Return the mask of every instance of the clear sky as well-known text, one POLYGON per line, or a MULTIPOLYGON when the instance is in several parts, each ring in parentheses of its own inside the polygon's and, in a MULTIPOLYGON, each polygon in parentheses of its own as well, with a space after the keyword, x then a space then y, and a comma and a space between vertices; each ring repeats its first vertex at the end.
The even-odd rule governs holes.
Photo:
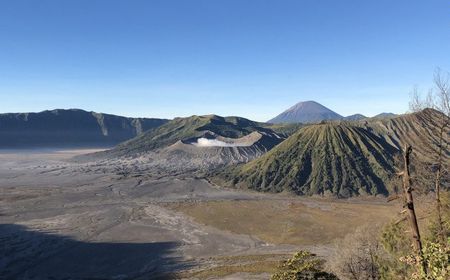
POLYGON ((181 0, 0 0, 0 112, 20 112, 59 108, 77 108, 130 116, 169 118, 197 114, 237 115, 261 121, 267 120, 299 101, 315 100, 343 115, 362 113, 370 116, 385 111, 404 113, 408 107, 409 93, 415 84, 424 91, 431 85, 433 72, 437 66, 450 72, 450 1, 440 0, 181 0))

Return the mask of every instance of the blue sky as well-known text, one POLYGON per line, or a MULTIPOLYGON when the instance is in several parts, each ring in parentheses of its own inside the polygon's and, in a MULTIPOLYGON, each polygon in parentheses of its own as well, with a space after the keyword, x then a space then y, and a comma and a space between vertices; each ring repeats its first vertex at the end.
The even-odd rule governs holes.
POLYGON ((343 115, 362 113, 370 116, 383 111, 402 113, 408 109, 409 93, 415 84, 425 91, 431 86, 432 76, 436 66, 450 72, 450 2, 442 0, 339 0, 125 0, 121 1, 107 0, 1 0, 0 5, 0 112, 20 112, 59 108, 76 108, 132 116, 169 118, 197 114, 237 115, 261 121, 267 120, 299 101, 315 100, 343 115))

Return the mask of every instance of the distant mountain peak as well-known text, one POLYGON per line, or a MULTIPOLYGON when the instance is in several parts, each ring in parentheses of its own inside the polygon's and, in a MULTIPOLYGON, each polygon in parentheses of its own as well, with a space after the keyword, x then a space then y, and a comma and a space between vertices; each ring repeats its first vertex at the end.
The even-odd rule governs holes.
POLYGON ((340 115, 326 107, 315 101, 306 101, 300 102, 291 107, 276 117, 268 121, 270 123, 313 123, 320 122, 324 120, 336 120, 343 119, 343 116, 340 115))
POLYGON ((361 114, 355 114, 345 117, 345 120, 350 121, 357 121, 365 119, 367 119, 367 117, 361 114))
POLYGON ((301 108, 316 107, 326 107, 319 103, 315 101, 310 100, 308 101, 303 101, 299 102, 286 111, 293 110, 301 108))
POLYGON ((373 118, 380 119, 391 118, 396 117, 399 115, 392 113, 388 112, 385 112, 381 113, 373 117, 373 118))

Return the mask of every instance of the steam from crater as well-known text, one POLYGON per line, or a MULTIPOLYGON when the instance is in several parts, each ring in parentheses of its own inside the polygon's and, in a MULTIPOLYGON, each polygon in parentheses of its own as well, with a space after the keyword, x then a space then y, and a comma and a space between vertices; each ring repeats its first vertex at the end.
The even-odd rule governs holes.
POLYGON ((228 143, 215 139, 199 138, 197 141, 192 144, 199 147, 234 147, 241 146, 238 144, 228 143))

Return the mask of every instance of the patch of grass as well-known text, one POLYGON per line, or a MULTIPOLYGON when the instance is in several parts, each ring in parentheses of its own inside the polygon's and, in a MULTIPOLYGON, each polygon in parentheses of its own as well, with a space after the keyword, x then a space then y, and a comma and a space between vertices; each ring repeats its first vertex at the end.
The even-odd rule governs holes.
POLYGON ((197 222, 223 230, 239 234, 245 234, 255 236, 266 242, 274 244, 288 244, 305 246, 309 245, 328 244, 337 238, 342 238, 356 228, 369 222, 383 223, 391 220, 400 209, 396 204, 384 205, 369 203, 348 203, 336 201, 326 201, 311 199, 280 200, 236 201, 219 201, 192 203, 179 203, 167 206, 173 209, 184 213, 194 218, 197 222))
POLYGON ((213 277, 220 278, 224 277, 238 273, 247 273, 256 274, 267 273, 271 274, 276 272, 276 268, 281 263, 278 261, 269 261, 265 262, 262 262, 245 264, 241 265, 236 265, 220 266, 192 273, 182 276, 188 278, 207 279, 213 277))
POLYGON ((213 258, 215 262, 219 263, 219 265, 201 270, 197 271, 185 272, 176 276, 179 278, 191 278, 200 279, 221 278, 238 273, 260 274, 264 273, 271 274, 275 273, 282 260, 286 259, 290 255, 280 254, 265 254, 263 255, 233 256, 226 256, 213 258))

